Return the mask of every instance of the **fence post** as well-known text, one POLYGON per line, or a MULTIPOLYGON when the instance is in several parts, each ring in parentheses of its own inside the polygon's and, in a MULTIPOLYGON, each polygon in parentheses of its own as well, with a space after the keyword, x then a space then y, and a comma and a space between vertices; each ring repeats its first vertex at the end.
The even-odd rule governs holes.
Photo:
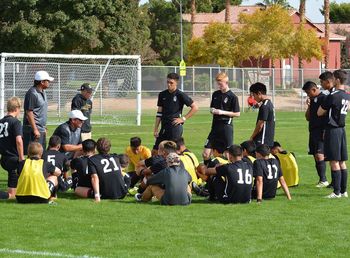
POLYGON ((195 69, 193 65, 192 67, 192 95, 194 98, 195 94, 195 69))
POLYGON ((210 90, 209 88, 210 97, 209 97, 211 101, 212 91, 212 67, 210 67, 210 77, 209 75, 210 82, 210 86, 209 84, 210 90))
POLYGON ((61 121, 61 82, 60 77, 61 79, 60 68, 60 64, 58 64, 58 77, 57 75, 58 79, 58 120, 61 121))
POLYGON ((275 108, 276 108, 275 103, 275 68, 272 68, 272 102, 275 108))
POLYGON ((300 73, 301 75, 301 85, 300 89, 301 103, 301 112, 304 108, 303 93, 302 86, 303 88, 304 82, 304 72, 302 68, 300 73))
POLYGON ((141 124, 141 114, 142 106, 141 108, 142 94, 142 84, 141 80, 142 76, 141 62, 141 58, 138 59, 137 70, 137 115, 136 122, 137 126, 140 126, 141 124))
POLYGON ((0 117, 3 117, 4 115, 4 103, 5 95, 4 97, 5 80, 5 58, 2 54, 1 57, 0 74, 0 117))
MULTIPOLYGON (((100 115, 102 118, 103 112, 103 107, 102 103, 103 99, 102 92, 103 94, 102 87, 103 87, 102 84, 102 79, 101 82, 99 89, 100 93, 100 115)), ((100 79, 101 77, 103 72, 102 67, 102 65, 100 65, 100 79)))
POLYGON ((245 69, 241 68, 242 80, 242 86, 241 84, 242 90, 242 111, 245 112, 245 91, 244 76, 244 70, 245 69))

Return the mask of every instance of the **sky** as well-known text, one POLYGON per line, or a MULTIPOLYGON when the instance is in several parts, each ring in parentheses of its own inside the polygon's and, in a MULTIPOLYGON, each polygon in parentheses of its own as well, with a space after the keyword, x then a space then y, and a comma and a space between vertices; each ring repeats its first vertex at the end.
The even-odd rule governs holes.
MULTIPOLYGON (((324 1, 325 0, 306 0, 306 15, 312 22, 316 23, 320 23, 324 22, 324 19, 322 15, 319 10, 320 9, 322 8, 324 1)), ((258 2, 264 2, 261 0, 243 0, 242 5, 253 5, 258 2)), ((288 1, 290 5, 298 10, 299 6, 299 0, 288 0, 288 1)), ((350 1, 348 0, 331 0, 331 2, 341 3, 345 3, 350 1)), ((140 3, 142 4, 146 2, 148 2, 148 0, 141 0, 140 3)), ((199 1, 201 0, 196 0, 199 1)))

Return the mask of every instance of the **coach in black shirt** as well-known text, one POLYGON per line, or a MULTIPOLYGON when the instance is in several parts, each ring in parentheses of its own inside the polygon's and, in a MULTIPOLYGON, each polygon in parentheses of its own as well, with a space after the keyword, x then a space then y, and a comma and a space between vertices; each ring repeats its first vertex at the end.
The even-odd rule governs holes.
POLYGON ((157 151, 159 143, 165 140, 170 140, 174 141, 182 136, 183 130, 183 123, 195 113, 198 109, 196 103, 187 95, 183 92, 177 89, 177 85, 179 78, 178 74, 174 73, 167 74, 167 83, 168 89, 159 93, 157 105, 158 107, 155 123, 154 130, 154 136, 156 137, 156 141, 153 149, 157 151), (183 105, 190 106, 190 111, 186 115, 182 115, 183 105), (158 128, 161 123, 161 128, 158 132, 158 128))
POLYGON ((61 139, 61 146, 60 151, 65 153, 68 159, 72 159, 75 152, 82 150, 81 139, 81 128, 85 120, 88 118, 84 116, 80 110, 72 110, 69 114, 69 121, 62 124, 57 127, 53 134, 59 136, 61 139))
POLYGON ((7 115, 0 120, 0 143, 1 165, 8 173, 8 192, 0 192, 0 199, 15 198, 18 176, 16 172, 18 162, 24 160, 23 148, 22 133, 22 127, 21 123, 18 119, 20 112, 21 104, 20 99, 16 97, 13 97, 7 101, 7 115))
POLYGON ((77 90, 81 91, 72 99, 71 108, 71 110, 80 110, 83 114, 83 115, 89 119, 85 120, 82 126, 81 131, 81 137, 83 142, 86 139, 91 139, 91 124, 90 120, 92 109, 92 103, 91 99, 90 99, 92 95, 93 89, 88 83, 85 83, 81 85, 80 89, 77 90))

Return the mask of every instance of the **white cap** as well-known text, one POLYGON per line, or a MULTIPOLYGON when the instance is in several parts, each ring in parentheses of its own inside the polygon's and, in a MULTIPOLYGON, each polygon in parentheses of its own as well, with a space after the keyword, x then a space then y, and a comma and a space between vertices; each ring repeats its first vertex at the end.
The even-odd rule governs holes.
POLYGON ((88 118, 84 116, 82 112, 79 110, 73 110, 69 112, 69 118, 72 119, 78 119, 84 121, 88 119, 88 118))
POLYGON ((35 80, 38 81, 42 81, 46 80, 50 81, 50 82, 54 80, 54 78, 49 76, 49 74, 45 71, 37 71, 35 75, 35 80))

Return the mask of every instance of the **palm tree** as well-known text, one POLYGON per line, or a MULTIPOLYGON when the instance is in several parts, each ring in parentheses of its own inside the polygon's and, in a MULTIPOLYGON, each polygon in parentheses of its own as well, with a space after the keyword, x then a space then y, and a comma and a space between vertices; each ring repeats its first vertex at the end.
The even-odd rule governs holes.
POLYGON ((192 39, 193 37, 193 27, 195 23, 196 7, 196 5, 195 0, 191 0, 191 17, 192 33, 192 39))
POLYGON ((226 5, 225 14, 225 21, 226 23, 230 23, 230 9, 231 3, 230 3, 231 1, 230 0, 226 0, 226 2, 225 7, 226 5))
MULTIPOLYGON (((300 27, 304 26, 305 22, 305 12, 306 4, 306 0, 300 0, 299 10, 300 16, 300 27)), ((302 59, 298 57, 299 69, 302 69, 303 67, 302 59)))
POLYGON ((330 18, 329 20, 330 10, 330 4, 329 0, 324 0, 324 15, 325 33, 325 47, 324 45, 325 53, 325 60, 324 58, 325 65, 325 69, 328 69, 329 63, 329 26, 330 18))

